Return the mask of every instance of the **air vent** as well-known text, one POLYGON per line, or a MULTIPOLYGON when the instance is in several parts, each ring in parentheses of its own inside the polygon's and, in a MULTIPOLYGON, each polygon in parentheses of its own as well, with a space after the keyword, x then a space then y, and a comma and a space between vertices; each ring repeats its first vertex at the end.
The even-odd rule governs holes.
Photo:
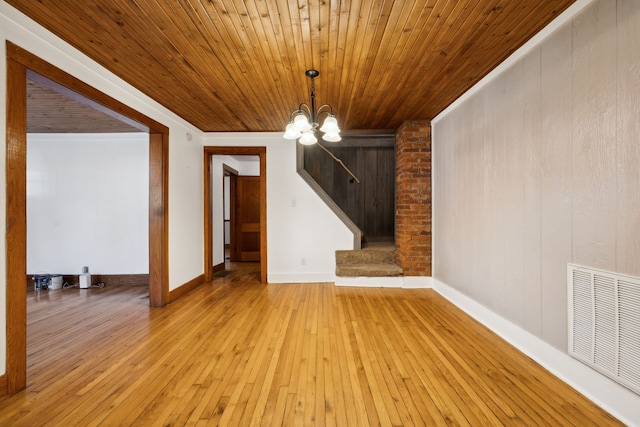
POLYGON ((640 394, 640 279, 600 270, 568 264, 569 340, 569 354, 635 392, 640 394))

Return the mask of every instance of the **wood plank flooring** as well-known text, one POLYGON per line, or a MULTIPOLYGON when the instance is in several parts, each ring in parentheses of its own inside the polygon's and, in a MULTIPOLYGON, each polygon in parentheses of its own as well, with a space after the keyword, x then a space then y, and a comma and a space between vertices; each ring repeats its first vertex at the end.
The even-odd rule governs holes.
POLYGON ((0 401, 0 426, 198 426, 211 425, 250 426, 254 425, 329 426, 497 425, 612 426, 620 423, 431 290, 337 288, 330 284, 260 284, 258 264, 232 264, 233 273, 201 286, 163 309, 148 307, 148 290, 138 286, 106 286, 102 289, 68 289, 28 294, 28 386, 25 391, 0 401))

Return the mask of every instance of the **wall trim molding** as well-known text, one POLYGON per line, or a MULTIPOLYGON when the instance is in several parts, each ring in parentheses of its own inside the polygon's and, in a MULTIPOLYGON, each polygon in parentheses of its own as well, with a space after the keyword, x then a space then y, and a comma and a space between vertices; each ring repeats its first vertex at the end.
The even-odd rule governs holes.
POLYGON ((567 351, 562 351, 548 344, 541 339, 509 321, 450 286, 434 278, 433 283, 436 292, 478 321, 549 371, 563 381, 573 387, 589 399, 628 426, 638 425, 640 418, 639 396, 568 355, 567 351))
POLYGON ((403 288, 410 289, 428 289, 433 288, 433 278, 430 276, 403 276, 403 288))
POLYGON ((280 273, 276 274, 269 274, 267 282, 270 284, 303 283, 317 283, 334 282, 335 278, 334 274, 328 273, 280 273))
POLYGON ((225 264, 226 263, 222 262, 212 267, 212 274, 225 270, 225 264))
POLYGON ((202 284, 205 283, 205 278, 204 274, 202 274, 174 289, 169 292, 169 302, 172 302, 176 300, 191 291, 195 289, 202 284))
POLYGON ((368 287, 391 288, 403 288, 403 276, 374 277, 345 277, 337 276, 335 279, 335 286, 340 287, 368 287))
POLYGON ((432 288, 432 281, 430 276, 402 276, 380 277, 341 277, 337 276, 335 279, 334 285, 340 287, 371 287, 392 288, 415 289, 425 289, 432 288))
MULTIPOLYGON (((92 284, 104 283, 107 286, 138 285, 141 286, 149 286, 149 274, 95 274, 91 273, 92 284)), ((69 284, 79 283, 79 274, 61 274, 63 277, 63 283, 71 283, 69 284)), ((33 278, 37 273, 27 274, 27 289, 29 290, 33 288, 34 284, 33 278)))
POLYGON ((8 382, 7 375, 5 374, 1 374, 0 377, 0 398, 7 396, 10 394, 8 388, 8 382))

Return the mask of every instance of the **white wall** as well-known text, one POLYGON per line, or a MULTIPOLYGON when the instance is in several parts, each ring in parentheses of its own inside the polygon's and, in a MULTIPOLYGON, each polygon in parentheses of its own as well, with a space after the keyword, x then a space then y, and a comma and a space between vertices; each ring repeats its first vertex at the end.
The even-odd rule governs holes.
MULTIPOLYGON (((602 0, 577 4, 562 26, 527 47, 433 121, 434 221, 434 276, 452 295, 457 293, 519 328, 529 338, 567 355, 567 300, 566 265, 570 262, 640 276, 640 91, 640 3, 632 0, 602 0)), ((605 379, 602 386, 593 386, 587 391, 595 401, 605 402, 609 409, 628 420, 640 420, 640 398, 605 379)), ((580 363, 558 372, 565 377, 582 369, 580 363)), ((601 376, 588 369, 595 385, 601 376)))
MULTIPOLYGON (((297 174, 295 141, 284 140, 280 133, 251 134, 247 133, 207 133, 203 139, 206 146, 243 146, 266 147, 267 177, 267 250, 268 254, 267 269, 269 283, 335 281, 335 250, 353 248, 353 235, 348 229, 297 174)), ((221 221, 213 220, 214 265, 223 262, 223 254, 219 254, 223 237, 221 221)), ((218 183, 221 198, 222 177, 221 166, 214 163, 213 170, 215 175, 213 184, 218 183)), ((222 206, 212 206, 214 218, 222 218, 222 206)), ((224 162, 233 167, 232 160, 224 162)))
POLYGON ((148 133, 124 133, 120 134, 29 134, 27 141, 27 272, 31 274, 41 272, 64 274, 79 274, 83 266, 88 266, 93 274, 148 274, 149 137, 148 133))
POLYGON ((245 155, 236 155, 232 157, 234 157, 237 163, 237 167, 236 169, 241 176, 260 176, 260 167, 259 156, 245 155))

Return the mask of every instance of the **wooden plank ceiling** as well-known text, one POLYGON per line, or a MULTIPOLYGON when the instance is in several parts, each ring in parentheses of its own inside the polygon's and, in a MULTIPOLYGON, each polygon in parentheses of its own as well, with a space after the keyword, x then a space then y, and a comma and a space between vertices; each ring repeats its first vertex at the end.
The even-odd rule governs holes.
POLYGON ((49 80, 30 72, 27 81, 27 133, 111 133, 148 131, 124 117, 98 105, 90 100, 72 92, 49 80))
POLYGON ((231 0, 48 0, 4 0, 131 84, 203 131, 278 131, 284 128, 291 112, 301 102, 309 102, 309 80, 303 72, 314 67, 321 73, 315 81, 317 102, 332 104, 342 129, 397 129, 404 120, 433 118, 576 0, 261 0, 253 1, 231 0))

